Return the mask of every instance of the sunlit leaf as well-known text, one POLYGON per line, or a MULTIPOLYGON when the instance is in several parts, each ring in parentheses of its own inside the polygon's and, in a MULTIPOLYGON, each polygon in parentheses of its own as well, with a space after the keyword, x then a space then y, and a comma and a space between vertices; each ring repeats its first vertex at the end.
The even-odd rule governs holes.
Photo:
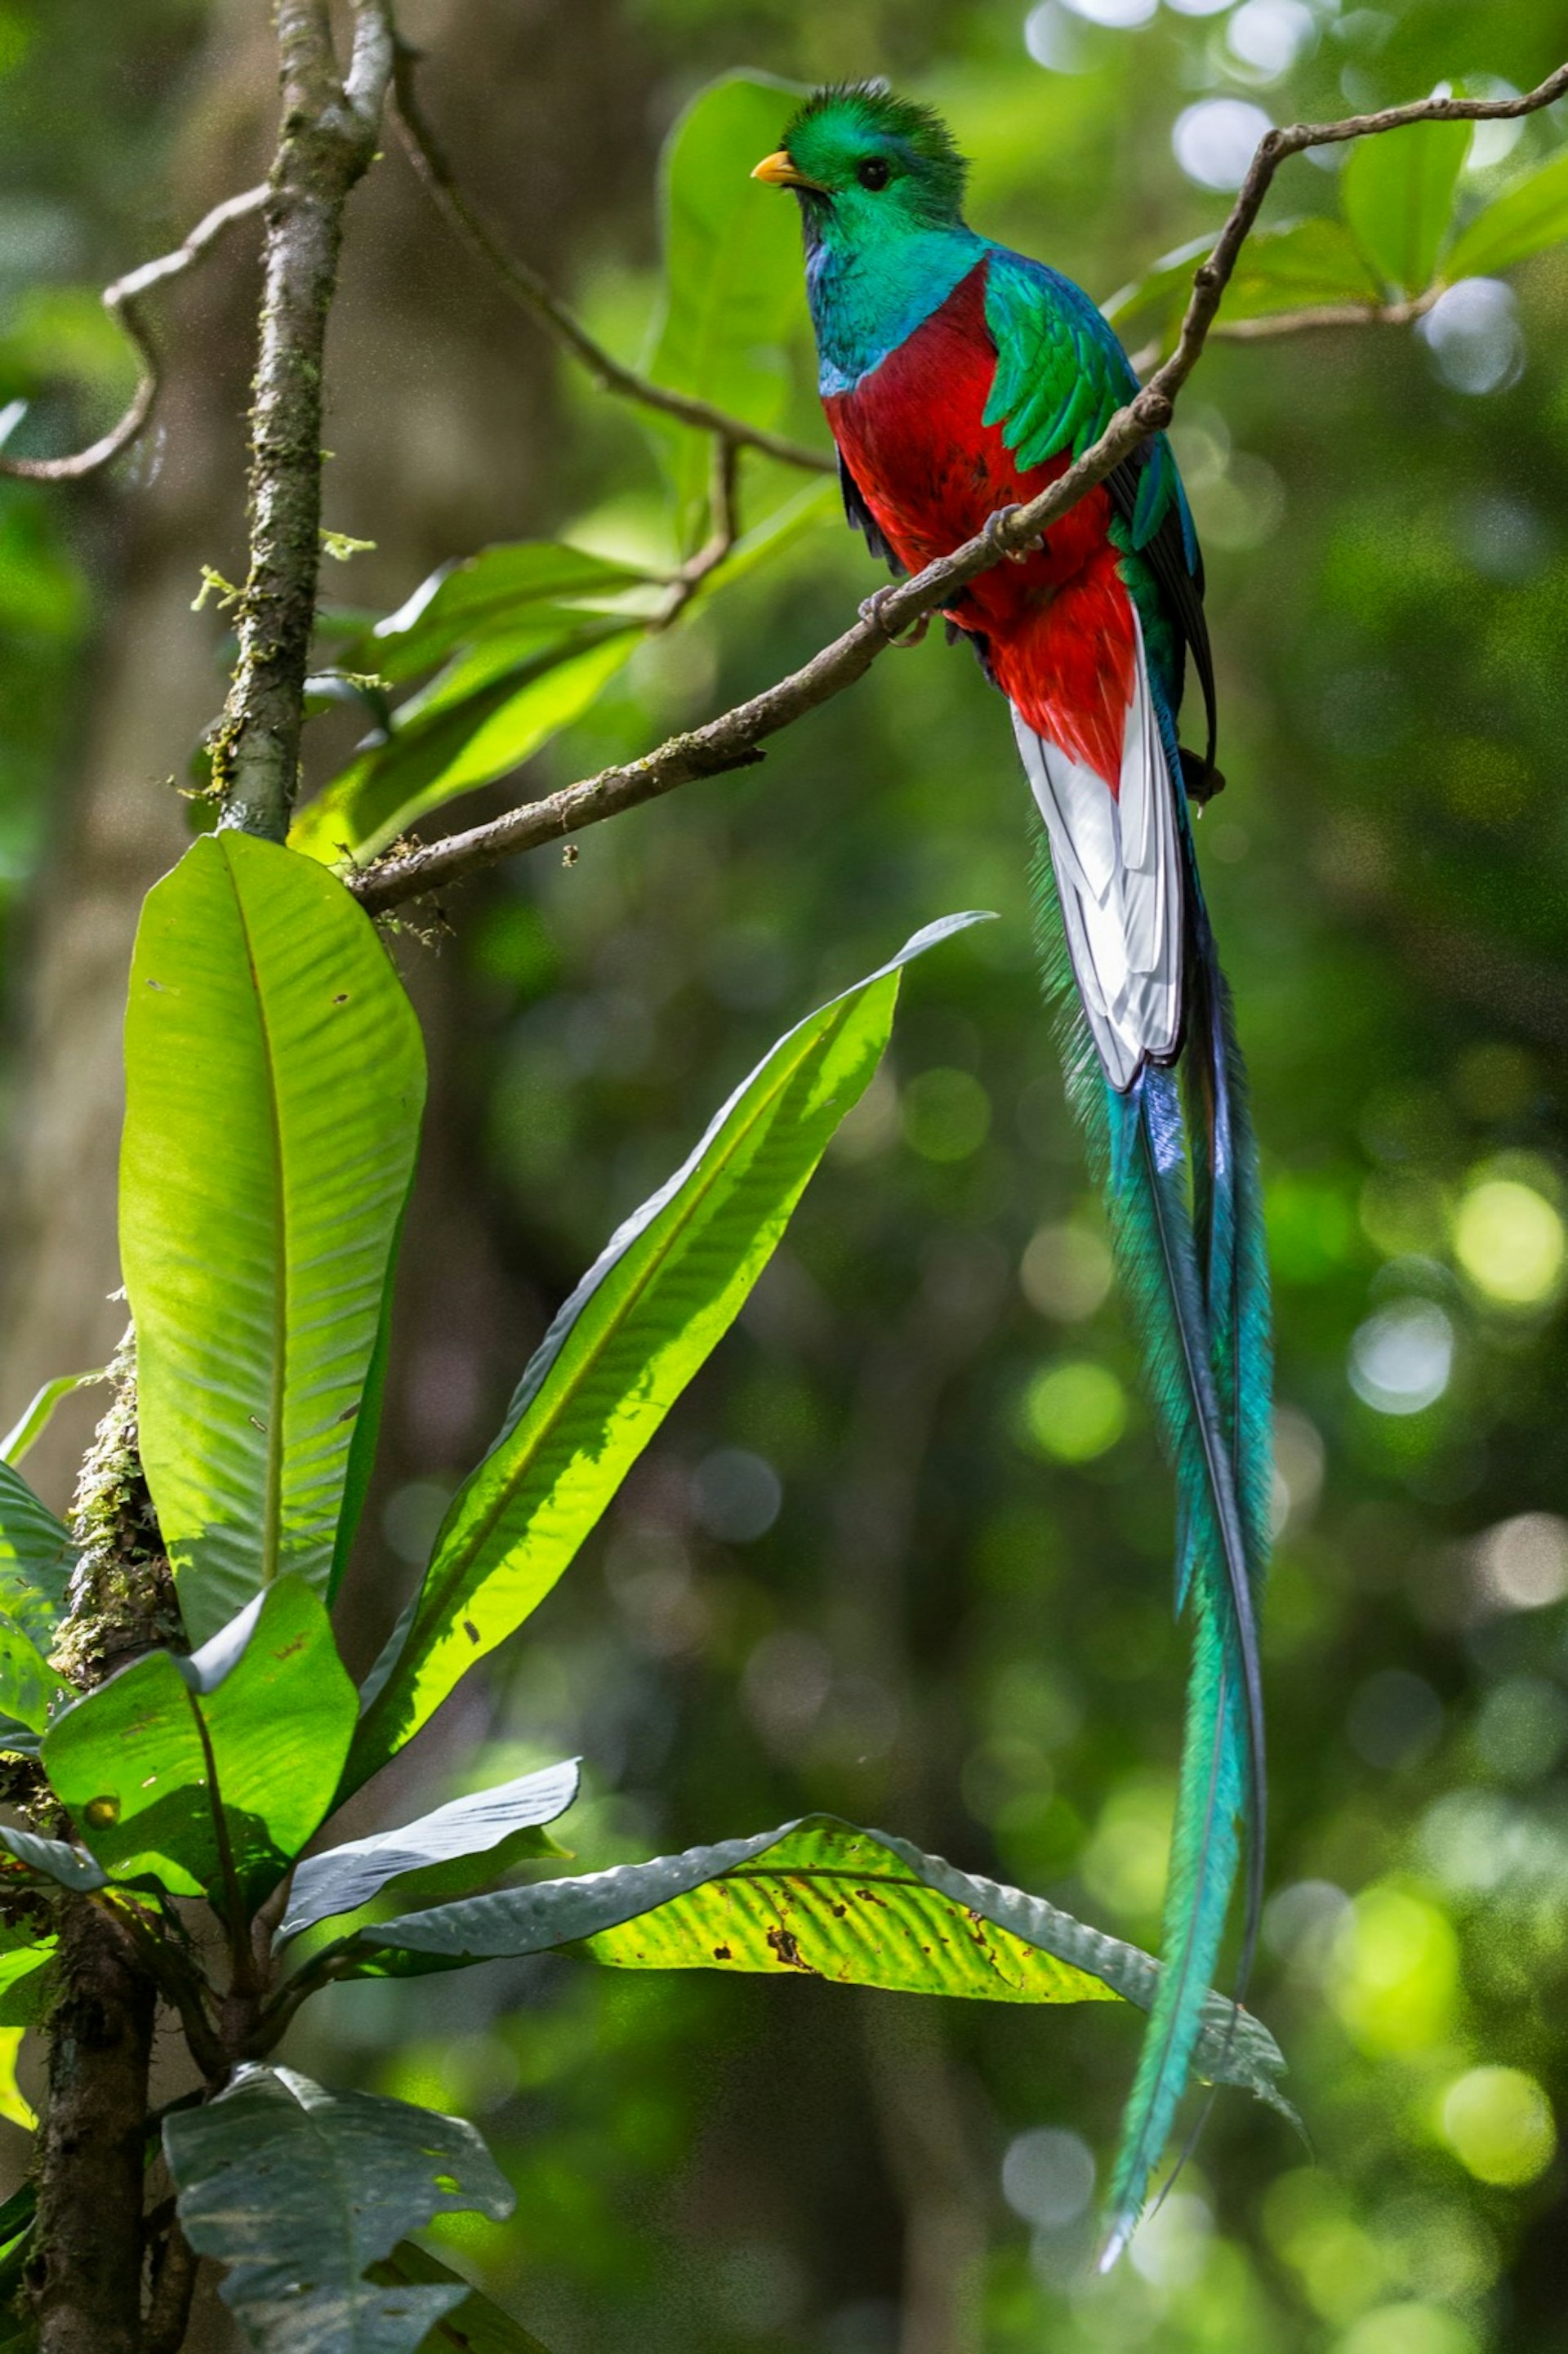
POLYGON ((0 1460, 0 1607, 41 1649, 48 1649, 65 1602, 66 1591, 78 1555, 67 1531, 9 1464, 0 1460))
POLYGON ((122 1258, 138 1338, 140 1448, 192 1639, 201 1641, 226 1624, 259 1589, 286 1572, 325 1592, 332 1580, 355 1423, 381 1322, 394 1239, 411 1178, 425 1084, 417 1022, 371 922, 321 865, 271 843, 228 830, 200 838, 147 899, 137 937, 126 1025, 127 1106, 122 1170, 122 1258))
POLYGON ((1341 199, 1348 225, 1367 260, 1393 286, 1410 297, 1423 292, 1431 283, 1441 247, 1451 220, 1456 187, 1472 138, 1470 123, 1433 122, 1356 141, 1341 177, 1341 199))
POLYGON ((460 645, 491 635, 527 627, 556 630, 582 618, 575 608, 612 598, 646 581, 642 571, 554 541, 495 545, 432 573, 397 611, 376 623, 350 654, 338 655, 346 666, 372 669, 394 683, 411 678, 443 660, 460 645))
POLYGON ((106 1369, 101 1368, 82 1373, 58 1377, 40 1387, 20 1418, 0 1442, 0 1460, 18 1465, 47 1428, 58 1404, 69 1395, 84 1387, 95 1384, 106 1378, 106 1369))
POLYGON ((416 2243, 404 2241, 386 2258, 368 2267, 368 2278, 385 2286, 457 2285, 463 2296, 424 2343, 420 2354, 546 2354, 540 2342, 488 2297, 416 2243))
POLYGON ((490 1853, 520 1831, 553 1821, 575 1802, 579 1778, 576 1760, 524 1775, 501 1786, 454 1800, 413 1822, 320 1853, 301 1863, 291 1886, 288 1913, 277 1935, 280 1942, 326 1918, 359 1909, 393 1881, 445 1861, 490 1853))
POLYGON ((723 1107, 691 1157, 620 1228, 561 1310, 524 1373, 495 1445, 451 1502, 411 1619, 366 1686, 368 1702, 350 1759, 349 1785, 362 1781, 417 1731, 474 1662, 516 1629, 556 1581, 662 1418, 738 1313, 833 1132, 872 1078, 889 1034, 903 963, 980 917, 963 915, 926 928, 893 960, 790 1030, 723 1107))
POLYGON ((399 708, 387 741, 365 750, 302 810, 291 831, 291 846, 319 861, 369 860, 413 824, 459 795, 506 774, 532 758, 554 735, 583 716, 641 641, 641 625, 577 617, 565 630, 474 648, 421 694, 399 708))
POLYGON ((40 2020, 49 2003, 52 1983, 52 1967, 58 1943, 53 1935, 38 1936, 30 1929, 0 1928, 0 2030, 20 2032, 40 2020))
POLYGON ((1568 239, 1568 150, 1561 150, 1542 165, 1514 182, 1486 205, 1460 233, 1444 260, 1443 276, 1450 280, 1497 273, 1568 239))
POLYGON ((194 2249, 227 2267, 219 2295, 267 2354, 415 2354, 432 2327, 463 2301, 468 2286, 450 2274, 433 2284, 402 2276, 391 2286, 366 2280, 367 2267, 387 2258, 403 2237, 441 2213, 474 2210, 497 2221, 511 2212, 514 2196, 473 2127, 463 2121, 366 2094, 332 2092, 287 2069, 246 2065, 225 2092, 204 2107, 175 2113, 164 2121, 164 2147, 177 2190, 180 2221, 194 2249))
MULTIPOLYGON (((767 429, 779 426, 790 388, 785 344, 802 313, 800 236, 796 205, 750 179, 751 167, 779 144, 801 89, 764 76, 731 74, 701 91, 674 124, 663 154, 661 180, 664 224, 665 302, 647 367, 653 379, 767 429)), ((659 425, 657 430, 676 498, 679 535, 684 546, 701 537, 711 454, 705 436, 685 428, 659 425)))
POLYGON ((35 2131, 37 2124, 37 2115, 17 2084, 16 2070, 26 2029, 20 2027, 0 2027, 0 2117, 25 2131, 35 2131))
POLYGON ((188 1659, 160 1650, 137 1660, 63 1712, 44 1738, 43 1757, 50 1780, 84 1843, 113 1879, 152 1878, 179 1895, 230 1891, 247 1913, 266 1894, 317 1828, 329 1808, 356 1715, 357 1696, 339 1659, 323 1604, 297 1578, 277 1581, 228 1628, 188 1659))
MULTIPOLYGON (((1042 1900, 967 1873, 898 1840, 818 1815, 773 1831, 637 1865, 481 1896, 363 1929, 336 1950, 339 1968, 360 1975, 414 1975, 481 1958, 577 1946, 613 1967, 713 1968, 808 1977, 844 1984, 1027 2004, 1121 2000, 1150 2008, 1160 1966, 1139 1949, 1091 1928, 1042 1900)), ((1209 1998, 1197 2064, 1215 2080, 1241 2084, 1290 2114, 1276 2083, 1284 2061, 1262 2024, 1216 1994, 1209 1998)))

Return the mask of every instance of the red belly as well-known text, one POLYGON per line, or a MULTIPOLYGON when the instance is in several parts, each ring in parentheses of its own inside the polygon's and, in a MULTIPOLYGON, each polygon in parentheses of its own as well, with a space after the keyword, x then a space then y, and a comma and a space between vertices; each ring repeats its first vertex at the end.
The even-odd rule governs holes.
MULTIPOLYGON (((1066 468, 1067 456, 1021 472, 996 426, 982 422, 997 358, 984 317, 985 262, 980 263, 937 312, 849 393, 823 399, 830 424, 853 476, 889 545, 911 572, 974 535, 996 509, 1033 497, 1066 468)), ((1118 572, 1118 552, 1109 537, 1110 500, 1103 487, 1095 489, 1052 528, 1045 549, 1019 564, 1005 560, 974 580, 948 610, 958 626, 985 638, 997 683, 1027 723, 1094 769, 1116 791, 1135 658, 1132 606, 1118 572)))

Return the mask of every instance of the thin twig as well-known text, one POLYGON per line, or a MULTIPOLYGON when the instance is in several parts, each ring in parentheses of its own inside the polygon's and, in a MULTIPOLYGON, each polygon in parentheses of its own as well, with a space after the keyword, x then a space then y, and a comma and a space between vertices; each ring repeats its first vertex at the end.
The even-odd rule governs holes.
POLYGON ((706 541, 680 569, 671 584, 664 601, 648 626, 654 634, 668 630, 687 608, 704 582, 725 562, 736 545, 739 527, 736 497, 739 451, 735 442, 717 433, 713 438, 711 486, 709 494, 710 535, 706 541))
POLYGON ((442 217, 490 271, 509 297, 570 351, 604 391, 722 438, 732 447, 751 449, 808 472, 832 472, 834 459, 729 415, 708 402, 662 387, 624 366, 592 337, 538 273, 511 252, 463 192, 420 107, 413 82, 418 54, 400 41, 394 69, 395 116, 409 162, 442 217))
POLYGON ((0 453, 0 473, 18 478, 53 482, 80 481, 100 471, 138 439, 152 416, 163 383, 159 357, 140 308, 140 299, 155 286, 184 272, 199 260, 234 223, 260 210, 269 193, 265 184, 222 201, 206 215, 177 249, 131 271, 107 287, 101 297, 104 308, 115 318, 138 355, 142 373, 130 402, 114 427, 87 448, 71 455, 51 459, 14 458, 0 453))
POLYGON ((335 287, 345 201, 376 152, 395 44, 389 0, 354 0, 354 44, 346 80, 339 81, 327 0, 273 0, 282 90, 282 129, 269 186, 261 334, 250 421, 249 572, 238 611, 239 653, 212 756, 214 788, 224 804, 223 823, 280 840, 286 832, 296 790, 303 697, 320 557, 322 392, 326 320, 335 287))
POLYGON ((1336 122, 1271 129, 1260 141, 1245 178, 1210 255, 1197 269, 1176 347, 1133 399, 1113 415, 1101 436, 1034 499, 996 515, 961 547, 868 600, 860 620, 799 670, 695 730, 678 735, 635 762, 609 769, 490 822, 381 862, 345 878, 363 906, 376 911, 390 908, 530 848, 556 841, 694 780, 753 764, 763 741, 857 682, 886 647, 1003 557, 1022 554, 1154 433, 1164 430, 1213 324, 1224 292, 1280 163, 1306 150, 1426 122, 1511 119, 1541 110, 1568 91, 1567 63, 1528 94, 1498 101, 1436 98, 1336 122))
POLYGON ((1249 342, 1272 340, 1305 333, 1349 327, 1409 325, 1426 314, 1447 289, 1438 284, 1410 300, 1393 303, 1343 304, 1323 305, 1234 320, 1216 319, 1210 330, 1210 340, 1249 342))

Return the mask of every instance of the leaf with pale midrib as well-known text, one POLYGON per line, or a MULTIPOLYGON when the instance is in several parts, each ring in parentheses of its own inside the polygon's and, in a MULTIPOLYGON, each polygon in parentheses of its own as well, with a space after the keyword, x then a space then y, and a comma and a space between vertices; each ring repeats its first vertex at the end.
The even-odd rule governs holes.
POLYGON ((204 1642, 275 1577, 292 1573, 323 1595, 331 1589, 356 1422, 381 1321, 394 1239, 411 1179, 425 1081, 418 1026, 375 928, 341 885, 318 864, 272 843, 225 831, 198 841, 146 899, 135 947, 126 1026, 127 1105, 120 1190, 122 1262, 137 1332, 140 1449, 192 1641, 204 1642))
POLYGON ((370 1677, 344 1787, 356 1787, 419 1729, 474 1662, 515 1630, 559 1577, 669 1409, 737 1315, 835 1130, 870 1082, 889 1035, 902 968, 909 960, 982 917, 968 913, 926 927, 886 964, 794 1027, 723 1106, 688 1161, 621 1226, 561 1310, 524 1373, 498 1440, 451 1502, 416 1604, 370 1677))
MULTIPOLYGON (((398 1976, 577 1946, 613 1967, 709 1968, 820 1978, 829 1982, 1022 2004, 1124 2000, 1148 2009, 1159 1983, 1160 1964, 1140 1950, 1081 1923, 1042 1900, 964 1872, 897 1839, 819 1815, 769 1832, 609 1871, 481 1896, 364 1928, 333 1950, 339 1975, 398 1976)), ((1216 2080, 1241 2085, 1293 2116, 1276 2082, 1285 2064, 1272 2038, 1255 2017, 1210 1994, 1196 2065, 1216 2080)))

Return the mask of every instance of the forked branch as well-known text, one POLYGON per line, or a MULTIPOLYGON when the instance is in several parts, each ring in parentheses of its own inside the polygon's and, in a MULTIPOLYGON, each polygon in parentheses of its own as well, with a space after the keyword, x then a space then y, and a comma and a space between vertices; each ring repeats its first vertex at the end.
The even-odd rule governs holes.
POLYGON ((161 389, 162 376, 158 353, 141 308, 142 299, 154 288, 185 272, 204 257, 233 224, 260 210, 269 192, 264 184, 222 201, 205 216, 178 248, 126 274, 105 289, 101 300, 135 349, 142 368, 138 384, 125 410, 111 429, 82 451, 58 458, 17 458, 0 453, 0 473, 13 477, 58 482, 83 480, 102 470, 138 439, 152 417, 161 389))

